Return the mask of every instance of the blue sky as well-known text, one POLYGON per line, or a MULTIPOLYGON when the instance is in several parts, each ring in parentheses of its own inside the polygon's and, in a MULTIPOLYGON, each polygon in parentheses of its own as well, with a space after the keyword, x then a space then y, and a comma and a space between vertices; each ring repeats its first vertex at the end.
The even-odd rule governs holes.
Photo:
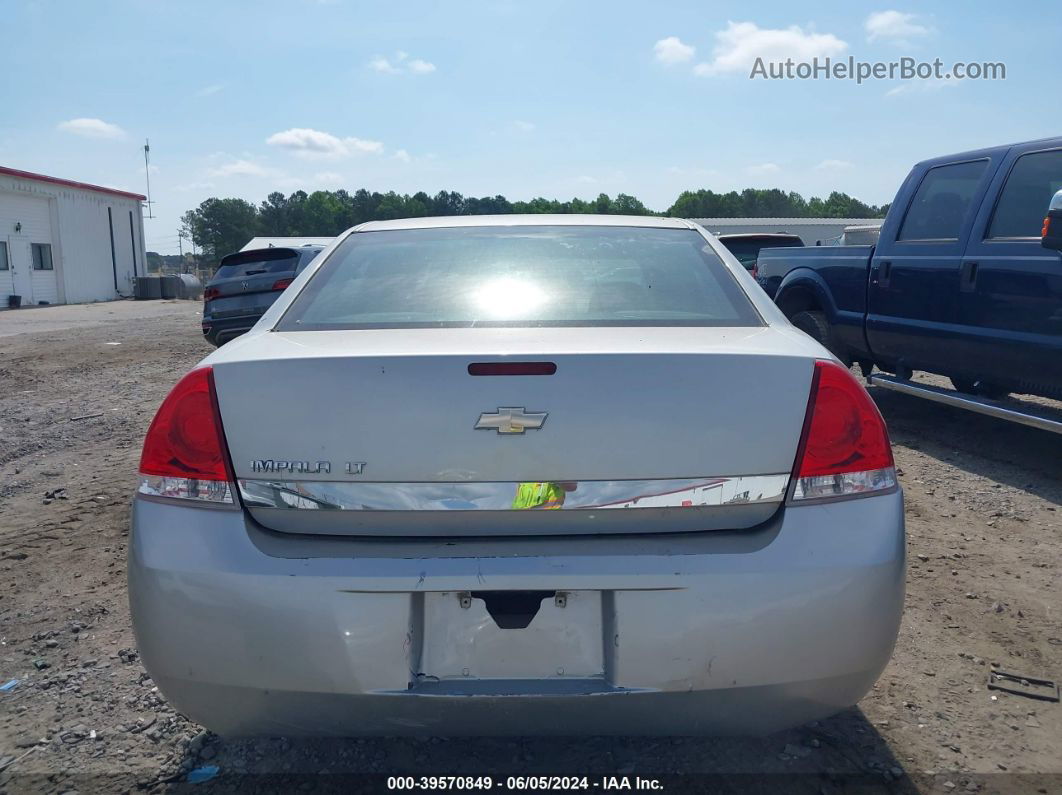
POLYGON ((812 196, 840 189, 874 204, 889 201, 913 161, 953 151, 1062 133, 1062 112, 1055 90, 1062 6, 1044 3, 1030 10, 996 2, 921 4, 872 3, 704 2, 371 2, 304 0, 246 3, 188 0, 101 0, 95 3, 11 0, 5 3, 0 125, 0 165, 144 192, 142 140, 151 138, 155 219, 145 221, 148 249, 175 253, 180 214, 210 196, 238 196, 258 202, 270 191, 328 188, 503 194, 512 199, 630 193, 662 211, 686 188, 778 187, 812 196), (783 58, 788 54, 883 60, 1003 61, 1007 80, 918 83, 749 80, 750 57, 783 58))

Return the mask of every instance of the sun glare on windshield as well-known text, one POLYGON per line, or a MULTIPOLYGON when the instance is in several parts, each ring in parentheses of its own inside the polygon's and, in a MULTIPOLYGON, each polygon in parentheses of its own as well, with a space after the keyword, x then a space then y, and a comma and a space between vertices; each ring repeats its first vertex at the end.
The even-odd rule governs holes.
POLYGON ((492 320, 517 320, 536 315, 538 309, 548 303, 550 296, 534 282, 516 277, 501 277, 490 280, 472 292, 471 299, 474 306, 492 320))

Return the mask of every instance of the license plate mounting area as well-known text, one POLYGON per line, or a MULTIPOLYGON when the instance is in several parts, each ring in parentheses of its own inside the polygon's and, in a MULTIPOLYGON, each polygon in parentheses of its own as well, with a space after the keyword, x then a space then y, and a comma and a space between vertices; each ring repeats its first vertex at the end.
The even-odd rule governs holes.
POLYGON ((413 622, 413 668, 416 680, 422 682, 446 681, 544 679, 591 679, 603 677, 605 669, 601 591, 466 591, 427 593, 423 595, 422 620, 413 622))

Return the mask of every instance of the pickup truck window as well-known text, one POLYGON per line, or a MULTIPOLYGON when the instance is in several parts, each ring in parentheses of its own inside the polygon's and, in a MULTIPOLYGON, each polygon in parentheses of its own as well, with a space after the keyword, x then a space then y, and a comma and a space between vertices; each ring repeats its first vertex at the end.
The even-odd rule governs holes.
POLYGON ((957 240, 962 225, 989 161, 985 159, 935 167, 927 171, 913 198, 903 222, 897 240, 902 241, 927 240, 957 240))
POLYGON ((988 238, 1039 238, 1044 217, 1051 199, 1055 192, 1062 188, 1062 150, 1028 153, 1016 160, 1002 191, 989 228, 988 238))

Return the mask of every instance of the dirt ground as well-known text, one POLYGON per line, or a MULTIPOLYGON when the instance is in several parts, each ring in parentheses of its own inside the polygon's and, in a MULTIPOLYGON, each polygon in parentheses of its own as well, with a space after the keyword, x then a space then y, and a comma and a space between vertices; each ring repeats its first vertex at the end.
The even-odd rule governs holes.
POLYGON ((130 626, 125 586, 127 522, 141 438, 162 397, 181 374, 209 351, 198 330, 197 304, 189 302, 126 303, 0 313, 0 792, 262 791, 383 789, 384 779, 361 774, 443 775, 581 774, 661 777, 666 790, 782 792, 1062 792, 1062 705, 986 690, 992 666, 1033 676, 1062 679, 1062 438, 878 389, 872 390, 890 426, 907 502, 909 569, 906 612, 893 662, 859 706, 828 720, 761 739, 632 738, 287 740, 226 740, 213 736, 170 709, 139 663, 130 626), (186 784, 185 773, 216 765, 219 775, 207 784, 186 784))

